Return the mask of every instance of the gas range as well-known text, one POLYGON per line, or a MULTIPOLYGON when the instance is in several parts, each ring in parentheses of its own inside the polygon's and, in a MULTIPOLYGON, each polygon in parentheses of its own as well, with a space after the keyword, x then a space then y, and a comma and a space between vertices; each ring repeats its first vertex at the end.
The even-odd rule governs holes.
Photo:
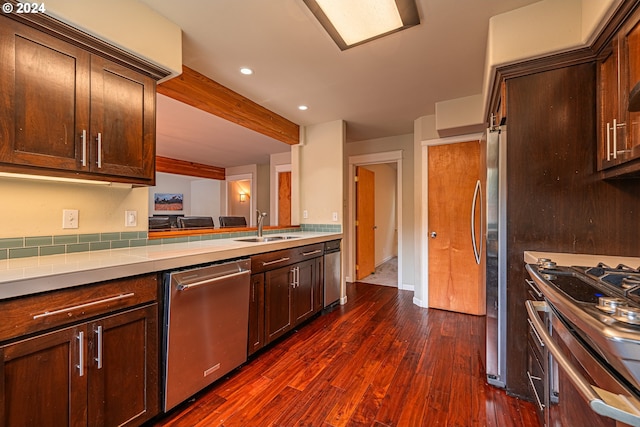
POLYGON ((537 264, 529 264, 525 267, 549 304, 599 357, 616 371, 637 390, 640 390, 640 269, 621 265, 613 267, 601 263, 595 266, 558 266, 550 259, 539 259, 537 264))

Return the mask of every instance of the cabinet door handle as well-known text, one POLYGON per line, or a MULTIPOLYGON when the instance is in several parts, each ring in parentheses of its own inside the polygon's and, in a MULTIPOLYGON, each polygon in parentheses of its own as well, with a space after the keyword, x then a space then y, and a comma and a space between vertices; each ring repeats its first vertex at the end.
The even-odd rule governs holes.
POLYGON ((607 157, 607 161, 610 161, 611 157, 611 144, 610 140, 611 126, 609 122, 607 122, 607 130, 606 141, 607 157))
POLYGON ((322 250, 320 249, 309 252, 303 252, 302 255, 304 256, 308 256, 317 254, 322 252, 322 250))
POLYGON ((616 119, 613 119, 613 130, 612 128, 613 134, 613 151, 612 151, 614 160, 615 159, 617 159, 617 130, 618 128, 616 119))
POLYGON ((82 166, 85 167, 86 165, 86 157, 87 152, 86 150, 87 146, 86 137, 87 133, 86 129, 83 129, 81 138, 82 140, 82 166))
POLYGON ((96 356, 95 360, 97 363, 97 369, 102 369, 102 365, 103 357, 102 359, 103 351, 103 328, 102 326, 98 326, 96 330, 95 330, 97 342, 97 358, 96 356))
POLYGON ((80 377, 84 376, 84 332, 80 331, 77 337, 78 343, 78 364, 76 367, 78 368, 80 377))
POLYGON ((262 265, 265 266, 287 261, 291 258, 287 257, 282 257, 282 258, 272 261, 266 262, 262 262, 262 265))
POLYGON ((63 313, 67 313, 76 310, 82 309, 93 306, 107 303, 124 299, 129 298, 135 295, 135 293, 128 293, 111 297, 96 301, 86 303, 66 308, 51 311, 47 311, 43 313, 39 314, 33 316, 33 320, 55 315, 63 313))
POLYGON ((97 135, 97 164, 98 168, 102 168, 102 136, 100 132, 97 135))

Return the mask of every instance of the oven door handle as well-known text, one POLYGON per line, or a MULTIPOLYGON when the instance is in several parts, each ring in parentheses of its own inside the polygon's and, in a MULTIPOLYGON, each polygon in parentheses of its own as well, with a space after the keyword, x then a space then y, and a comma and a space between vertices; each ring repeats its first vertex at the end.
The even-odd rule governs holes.
POLYGON ((533 301, 529 300, 525 302, 529 318, 535 330, 560 367, 566 372, 568 378, 581 394, 588 402, 593 411, 601 415, 635 426, 640 426, 640 407, 630 399, 625 396, 609 392, 590 384, 565 355, 548 333, 537 312, 549 312, 549 307, 546 301, 533 301))

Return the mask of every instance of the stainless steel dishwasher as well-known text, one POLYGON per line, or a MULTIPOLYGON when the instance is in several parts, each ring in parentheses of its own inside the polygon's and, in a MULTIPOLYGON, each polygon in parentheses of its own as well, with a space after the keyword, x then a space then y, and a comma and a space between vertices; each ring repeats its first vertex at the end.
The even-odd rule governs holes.
POLYGON ((324 256, 324 309, 339 301, 341 289, 341 255, 340 250, 341 244, 341 240, 333 240, 325 243, 324 256))
POLYGON ((247 360, 248 319, 250 278, 250 259, 244 259, 201 267, 165 273, 164 278, 165 302, 164 347, 164 410, 167 411, 240 365, 247 360))

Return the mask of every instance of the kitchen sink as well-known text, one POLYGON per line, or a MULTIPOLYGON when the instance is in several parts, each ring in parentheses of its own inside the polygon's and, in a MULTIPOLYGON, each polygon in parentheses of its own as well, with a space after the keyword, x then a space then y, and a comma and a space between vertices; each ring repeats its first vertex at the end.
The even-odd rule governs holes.
POLYGON ((266 236, 264 237, 255 237, 239 239, 235 239, 236 241, 247 242, 267 242, 284 240, 288 240, 297 238, 300 236, 266 236))

